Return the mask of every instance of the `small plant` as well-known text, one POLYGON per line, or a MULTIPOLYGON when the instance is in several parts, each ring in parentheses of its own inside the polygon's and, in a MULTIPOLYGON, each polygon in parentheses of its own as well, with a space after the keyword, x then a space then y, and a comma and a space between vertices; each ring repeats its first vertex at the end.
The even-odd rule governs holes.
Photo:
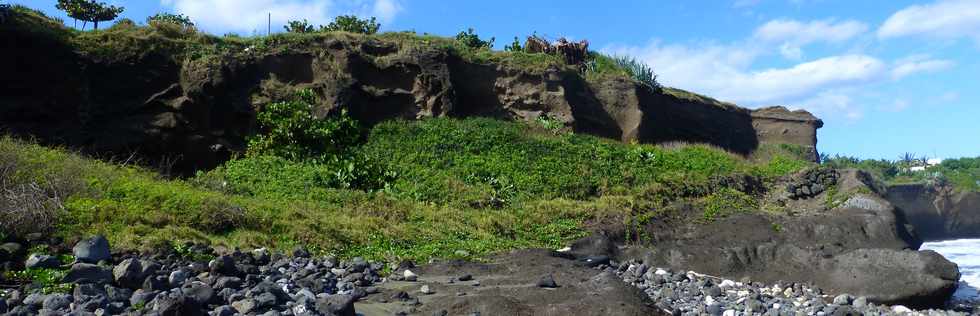
POLYGON ((305 19, 301 21, 296 20, 288 21, 287 25, 283 26, 286 32, 293 33, 310 33, 314 32, 314 26, 305 19))
POLYGON ((376 34, 380 28, 380 24, 376 22, 376 18, 372 17, 369 19, 361 19, 353 15, 343 15, 335 17, 335 19, 326 26, 320 26, 320 32, 341 31, 364 34, 376 34))
POLYGON ((645 85, 649 88, 656 90, 660 90, 661 86, 657 81, 657 76, 648 65, 632 57, 624 56, 614 57, 615 62, 621 67, 635 80, 645 85))
POLYGON ((783 227, 781 224, 777 223, 772 223, 771 226, 773 230, 773 231, 778 233, 783 231, 783 227))
POLYGON ((41 287, 44 294, 61 293, 69 293, 72 289, 72 284, 66 284, 61 282, 66 275, 68 271, 57 269, 27 269, 22 271, 9 271, 3 276, 7 279, 25 283, 32 283, 41 287))
POLYGON ((560 134, 561 130, 564 128, 564 124, 560 121, 556 119, 550 117, 542 113, 536 120, 539 125, 545 129, 550 130, 554 135, 560 134))
POLYGON ((520 41, 518 37, 515 36, 511 44, 505 46, 504 49, 505 51, 516 52, 523 52, 524 50, 520 41))
POLYGON ((703 221, 710 222, 728 215, 740 213, 750 212, 758 208, 758 203, 755 198, 743 192, 730 188, 722 188, 706 197, 704 202, 703 221))
POLYGON ((214 258, 214 256, 210 254, 207 254, 194 251, 191 248, 192 244, 175 241, 172 244, 172 248, 175 254, 185 259, 196 262, 208 262, 214 258))
POLYGON ((491 37, 488 41, 483 40, 475 33, 473 28, 469 28, 467 31, 458 33, 455 38, 457 42, 467 47, 479 49, 491 49, 494 43, 495 38, 491 37))
POLYGON ((137 311, 143 311, 146 307, 146 306, 145 302, 137 302, 137 303, 132 305, 133 309, 137 311))

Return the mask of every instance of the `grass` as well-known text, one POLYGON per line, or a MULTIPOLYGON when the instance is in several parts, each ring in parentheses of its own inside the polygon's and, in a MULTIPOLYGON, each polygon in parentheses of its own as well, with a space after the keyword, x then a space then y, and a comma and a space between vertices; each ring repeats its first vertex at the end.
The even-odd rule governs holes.
POLYGON ((44 175, 70 174, 82 187, 65 200, 65 212, 58 218, 56 234, 70 240, 90 234, 106 234, 115 248, 130 249, 172 248, 175 241, 203 241, 232 247, 289 249, 300 244, 315 252, 389 260, 406 259, 451 258, 461 249, 477 257, 509 249, 533 247, 559 248, 588 233, 591 224, 612 219, 621 223, 643 223, 655 219, 661 207, 675 198, 706 199, 716 217, 746 209, 741 205, 730 210, 720 203, 733 194, 712 184, 718 176, 745 174, 768 179, 791 170, 778 163, 757 163, 709 146, 695 145, 672 148, 624 144, 584 135, 542 133, 539 126, 486 119, 438 119, 417 122, 391 121, 374 126, 364 143, 351 149, 382 164, 397 174, 396 180, 386 189, 372 192, 327 187, 316 180, 326 167, 259 156, 244 156, 214 170, 190 179, 166 179, 146 169, 112 164, 10 138, 0 138, 0 151, 18 158, 15 180, 42 179, 44 175))

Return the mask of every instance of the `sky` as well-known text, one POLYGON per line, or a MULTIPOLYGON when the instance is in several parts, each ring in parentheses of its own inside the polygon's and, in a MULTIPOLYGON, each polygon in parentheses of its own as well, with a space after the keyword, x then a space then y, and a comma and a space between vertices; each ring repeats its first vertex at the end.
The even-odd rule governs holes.
MULTIPOLYGON (((898 0, 756 0, 616 1, 604 6, 596 1, 563 0, 511 1, 379 0, 102 0, 127 8, 121 16, 138 22, 157 12, 181 13, 191 17, 200 29, 215 34, 264 34, 269 13, 273 32, 280 31, 287 20, 307 19, 314 24, 327 24, 335 15, 350 14, 378 17, 384 32, 405 30, 449 36, 471 27, 482 37, 495 37, 498 50, 513 39, 534 33, 551 38, 588 39, 591 49, 609 54, 634 56, 652 66, 662 84, 691 91, 751 108, 778 105, 810 111, 826 122, 818 134, 818 151, 867 158, 894 159, 907 152, 932 157, 947 158, 980 156, 980 8, 980 0, 942 0, 920 1, 898 0)), ((0 0, 27 5, 72 22, 54 8, 55 0, 0 0)))

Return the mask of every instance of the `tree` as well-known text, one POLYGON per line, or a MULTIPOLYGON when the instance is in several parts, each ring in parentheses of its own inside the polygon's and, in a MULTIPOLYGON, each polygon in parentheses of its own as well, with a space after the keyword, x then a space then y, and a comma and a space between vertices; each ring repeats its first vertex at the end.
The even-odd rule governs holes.
POLYGON ((148 24, 159 23, 167 23, 177 25, 185 28, 189 28, 194 26, 194 24, 189 17, 182 14, 159 13, 154 15, 147 18, 146 20, 148 24))
POLYGON ((483 40, 475 33, 473 28, 469 28, 467 31, 458 33, 455 38, 457 42, 469 47, 474 48, 484 48, 488 49, 492 47, 495 39, 496 38, 492 37, 487 41, 483 40))
MULTIPOLYGON (((77 27, 77 20, 81 20, 85 21, 85 13, 83 9, 83 5, 86 0, 59 0, 55 6, 58 10, 65 11, 69 17, 73 18, 73 27, 77 27)), ((84 30, 84 23, 83 28, 84 30)))
POLYGON ((314 27, 305 19, 301 21, 289 21, 287 25, 283 27, 287 32, 294 33, 311 33, 314 31, 314 27))
POLYGON ((96 2, 93 0, 85 1, 87 9, 87 20, 93 22, 95 30, 98 30, 98 23, 104 21, 110 21, 116 18, 121 13, 124 11, 124 7, 118 7, 101 2, 96 2))
MULTIPOLYGON (((94 27, 97 31, 99 22, 106 21, 111 21, 124 11, 124 8, 111 5, 93 0, 58 0, 56 8, 66 12, 68 16, 76 20, 75 26, 77 27, 77 20, 81 20, 84 22, 93 22, 94 27)), ((83 23, 84 30, 86 23, 83 23)))
POLYGON ((322 26, 320 28, 320 32, 335 31, 344 31, 353 33, 370 34, 376 34, 380 28, 380 24, 376 22, 376 18, 372 17, 369 19, 361 19, 353 15, 342 15, 335 17, 333 22, 329 23, 326 27, 322 26))

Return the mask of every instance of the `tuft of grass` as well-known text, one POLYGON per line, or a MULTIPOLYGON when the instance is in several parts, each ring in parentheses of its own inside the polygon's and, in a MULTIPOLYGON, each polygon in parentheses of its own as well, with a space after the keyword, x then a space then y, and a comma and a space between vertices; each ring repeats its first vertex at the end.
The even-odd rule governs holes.
POLYGON ((43 294, 64 293, 69 293, 72 289, 73 284, 67 283, 61 283, 68 271, 59 269, 27 269, 20 271, 7 271, 4 276, 7 279, 25 283, 31 283, 41 287, 43 294))
POLYGON ((744 193, 731 188, 722 188, 722 189, 707 196, 703 201, 704 205, 703 220, 709 222, 732 214, 752 212, 759 209, 759 205, 757 199, 744 193))

